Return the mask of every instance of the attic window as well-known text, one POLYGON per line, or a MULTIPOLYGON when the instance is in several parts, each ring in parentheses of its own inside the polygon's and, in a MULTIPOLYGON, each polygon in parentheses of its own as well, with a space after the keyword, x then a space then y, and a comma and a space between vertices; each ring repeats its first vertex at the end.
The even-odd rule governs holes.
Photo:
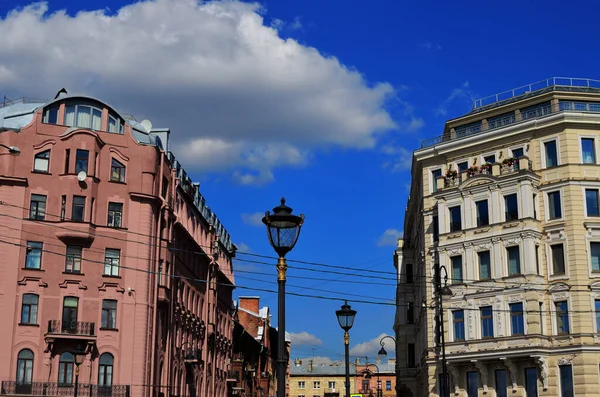
POLYGON ((107 131, 113 133, 123 134, 123 124, 119 118, 113 115, 109 114, 108 119, 108 127, 107 131))
POLYGON ((68 105, 65 109, 65 120, 64 124, 68 126, 74 126, 83 128, 87 128, 95 130, 101 130, 102 122, 102 113, 101 109, 85 105, 68 105))
POLYGON ((43 119, 43 123, 52 124, 58 124, 58 107, 49 107, 44 110, 43 119))

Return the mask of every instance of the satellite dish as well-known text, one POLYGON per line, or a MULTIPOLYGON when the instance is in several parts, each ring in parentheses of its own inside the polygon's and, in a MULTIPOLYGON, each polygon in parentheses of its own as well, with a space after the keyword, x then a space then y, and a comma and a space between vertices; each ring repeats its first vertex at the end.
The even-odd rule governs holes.
POLYGON ((78 173, 77 177, 78 181, 82 182, 85 181, 85 180, 87 176, 86 172, 82 171, 78 173))
POLYGON ((152 129, 152 123, 148 120, 146 119, 140 122, 140 124, 145 128, 147 132, 150 132, 152 129))

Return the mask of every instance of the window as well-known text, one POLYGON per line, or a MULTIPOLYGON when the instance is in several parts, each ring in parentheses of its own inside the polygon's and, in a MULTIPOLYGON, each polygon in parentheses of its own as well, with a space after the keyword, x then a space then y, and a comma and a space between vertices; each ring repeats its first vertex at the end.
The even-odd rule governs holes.
POLYGON ((490 251, 481 251, 477 253, 478 257, 479 267, 479 280, 486 280, 491 279, 491 266, 490 251))
POLYGON ((585 189, 587 216, 591 217, 592 216, 596 217, 600 215, 599 201, 598 194, 598 189, 585 189))
POLYGON ((512 157, 517 159, 524 156, 524 152, 523 148, 515 148, 511 150, 512 154, 512 157))
POLYGON ((66 252, 66 256, 65 273, 81 273, 82 249, 82 247, 78 246, 67 246, 66 252))
POLYGON ((598 333, 600 333, 600 299, 595 299, 594 303, 595 317, 596 330, 594 330, 598 333))
POLYGON ((70 149, 66 149, 65 152, 65 162, 64 173, 67 174, 69 173, 70 163, 70 149))
POLYGON ((35 154, 34 159, 34 171, 39 172, 45 172, 45 173, 49 172, 49 168, 50 150, 48 150, 35 154))
POLYGON ((524 326, 523 307, 523 303, 519 302, 520 303, 513 303, 509 305, 510 310, 511 322, 511 335, 524 335, 524 326))
POLYGON ((538 397, 538 372, 537 368, 525 368, 525 388, 527 397, 538 397))
POLYGON ((495 156, 493 153, 492 155, 484 156, 483 161, 483 163, 488 163, 492 164, 496 162, 495 156))
POLYGON ((592 272, 600 272, 600 242, 590 242, 590 251, 592 272))
POLYGON ((76 158, 75 173, 78 174, 79 172, 83 172, 88 173, 89 151, 87 150, 77 149, 76 152, 76 158))
POLYGON ((437 187, 437 182, 438 178, 442 176, 442 171, 441 169, 431 170, 433 188, 432 191, 432 192, 436 192, 438 190, 437 187))
POLYGON ((125 182, 125 166, 121 163, 118 161, 114 159, 112 159, 111 166, 111 172, 110 181, 117 182, 125 182))
POLYGON ((508 397, 507 394, 507 389, 508 385, 507 380, 507 373, 505 369, 498 369, 496 370, 495 371, 495 385, 496 397, 508 397))
POLYGON ((489 338, 494 337, 493 320, 493 311, 492 306, 486 306, 480 308, 481 321, 482 337, 485 338, 489 338))
POLYGON ((552 255, 553 275, 561 275, 565 274, 564 248, 562 243, 558 244, 550 245, 552 255))
POLYGON ((388 380, 387 382, 386 380, 386 391, 391 391, 392 389, 392 382, 388 380))
POLYGON ((73 196, 72 211, 71 221, 84 221, 85 211, 85 204, 86 198, 83 196, 73 196))
POLYGON ((559 165, 558 164, 557 144, 555 140, 551 141, 549 141, 544 143, 545 158, 545 163, 546 168, 547 168, 559 165))
POLYGON ((122 128, 121 120, 117 118, 110 115, 109 114, 108 121, 108 132, 123 134, 122 128))
POLYGON ((489 225, 489 211, 488 200, 480 200, 475 203, 476 205, 477 227, 480 227, 489 225))
POLYGON ((74 357, 72 353, 68 352, 65 352, 60 355, 59 364, 59 375, 58 380, 59 386, 69 386, 73 383, 74 361, 74 357))
POLYGON ((457 206, 449 208, 450 220, 450 232, 455 232, 460 231, 462 230, 461 215, 461 208, 460 206, 457 206))
POLYGON ((17 386, 16 394, 31 394, 31 389, 33 369, 33 364, 34 356, 33 352, 29 349, 23 349, 19 351, 17 358, 17 363, 16 388, 17 386))
POLYGON ((298 389, 305 389, 305 381, 298 381, 298 389))
POLYGON ((543 336, 544 332, 544 313, 543 302, 538 302, 539 309, 538 309, 540 328, 540 332, 543 336))
POLYGON ((464 310, 455 310, 452 312, 453 318, 454 341, 461 341, 465 340, 464 314, 464 310))
POLYGON ((414 303, 412 302, 407 302, 406 311, 406 323, 409 324, 414 324, 414 303))
POLYGON ((62 331, 68 333, 75 333, 77 328, 78 298, 69 296, 64 298, 63 303, 62 324, 62 331))
POLYGON ((411 264, 405 264, 405 273, 406 283, 408 284, 412 284, 414 280, 413 269, 413 265, 411 264))
POLYGON ((46 195, 32 194, 30 202, 30 219, 37 220, 44 220, 45 218, 46 203, 47 197, 46 195))
POLYGON ((454 283, 459 283, 463 281, 462 257, 461 255, 460 255, 456 256, 454 256, 449 259, 451 259, 452 273, 452 278, 451 282, 454 283))
POLYGON ((107 225, 110 227, 121 227, 122 223, 123 204, 119 203, 109 202, 108 209, 108 216, 107 225))
POLYGON ((412 368, 416 367, 416 353, 415 344, 413 343, 408 343, 407 346, 407 367, 412 368))
POLYGON ((57 106, 55 107, 51 107, 47 108, 44 110, 43 119, 43 123, 52 124, 58 124, 58 108, 57 106))
POLYGON ((537 220, 537 194, 534 193, 532 198, 533 206, 533 218, 537 220))
POLYGON ((363 379, 362 382, 362 390, 364 391, 368 391, 370 388, 370 380, 366 379, 363 379))
POLYGON ((457 167, 458 173, 461 173, 467 170, 468 168, 468 162, 466 161, 458 163, 457 162, 457 167))
POLYGON ((573 374, 571 365, 559 365, 560 385, 560 397, 574 397, 573 384, 573 374))
POLYGON ((335 381, 329 381, 328 384, 328 388, 333 389, 335 389, 336 383, 335 381))
POLYGON ((555 302, 556 317, 557 325, 557 334, 568 334, 570 331, 569 321, 568 302, 566 301, 555 302))
POLYGON ((509 276, 521 274, 520 263, 520 251, 519 246, 512 246, 506 248, 508 260, 508 274, 509 276))
POLYGON ((550 220, 555 219, 562 218, 561 198, 560 191, 555 191, 557 192, 552 192, 548 193, 548 216, 550 220))
POLYGON ((596 164, 595 144, 595 140, 592 138, 581 138, 582 160, 584 164, 596 164))
POLYGON ((61 198, 61 205, 60 220, 63 221, 66 219, 66 202, 67 198, 66 195, 62 195, 61 198))
POLYGON ((314 381, 313 384, 313 388, 316 389, 320 389, 320 381, 314 381))
POLYGON ((518 204, 517 193, 504 196, 505 202, 505 217, 506 221, 518 220, 518 204))
POLYGON ((107 248, 105 252, 105 262, 104 275, 115 276, 119 276, 120 249, 109 249, 107 248))
POLYGON ((22 298, 22 302, 21 319, 20 324, 37 324, 38 302, 38 295, 32 294, 24 294, 22 298))
POLYGON ((438 217, 437 215, 432 217, 433 238, 434 243, 439 241, 439 226, 438 217))
POLYGON ((27 244, 26 256, 25 267, 27 269, 41 269, 41 257, 42 253, 43 243, 39 242, 28 241, 27 244))
POLYGON ((117 301, 115 300, 102 300, 101 327, 107 329, 116 329, 117 301))
POLYGON ((98 385, 100 387, 112 387, 112 381, 114 357, 109 353, 104 353, 100 355, 99 362, 98 385))
POLYGON ((102 110, 90 106, 80 105, 70 105, 65 107, 65 125, 91 129, 100 130, 101 128, 102 110))
POLYGON ((467 396, 470 397, 478 397, 479 378, 478 373, 479 372, 473 371, 468 371, 467 374, 467 396))

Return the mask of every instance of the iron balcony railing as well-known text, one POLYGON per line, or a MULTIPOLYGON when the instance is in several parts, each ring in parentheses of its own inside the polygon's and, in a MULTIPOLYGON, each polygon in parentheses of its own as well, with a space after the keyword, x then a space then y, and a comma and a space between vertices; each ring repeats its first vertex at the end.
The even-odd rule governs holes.
POLYGON ((48 333, 57 334, 78 335, 91 336, 95 336, 95 323, 91 322, 81 322, 77 321, 67 322, 61 322, 57 320, 49 320, 48 325, 48 333))
MULTIPOLYGON (((5 396, 18 395, 41 396, 57 396, 66 397, 74 395, 74 384, 69 384, 49 382, 30 382, 2 381, 0 384, 0 395, 5 396)), ((79 383, 77 389, 78 396, 85 397, 130 397, 130 385, 112 385, 108 386, 102 385, 85 384, 79 383)))

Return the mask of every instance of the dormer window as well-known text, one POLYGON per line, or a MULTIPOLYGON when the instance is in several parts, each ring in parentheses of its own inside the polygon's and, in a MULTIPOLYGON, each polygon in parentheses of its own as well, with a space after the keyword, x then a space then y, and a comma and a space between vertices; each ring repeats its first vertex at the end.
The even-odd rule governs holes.
POLYGON ((75 127, 87 128, 95 130, 101 130, 102 124, 102 111, 97 108, 85 105, 67 105, 65 108, 65 120, 64 124, 68 126, 75 127))
POLYGON ((43 116, 43 123, 52 124, 58 124, 58 108, 57 106, 55 107, 50 107, 45 109, 43 116))
POLYGON ((123 134, 123 124, 120 120, 120 119, 111 115, 109 115, 108 120, 108 127, 107 131, 110 132, 114 133, 123 134))

